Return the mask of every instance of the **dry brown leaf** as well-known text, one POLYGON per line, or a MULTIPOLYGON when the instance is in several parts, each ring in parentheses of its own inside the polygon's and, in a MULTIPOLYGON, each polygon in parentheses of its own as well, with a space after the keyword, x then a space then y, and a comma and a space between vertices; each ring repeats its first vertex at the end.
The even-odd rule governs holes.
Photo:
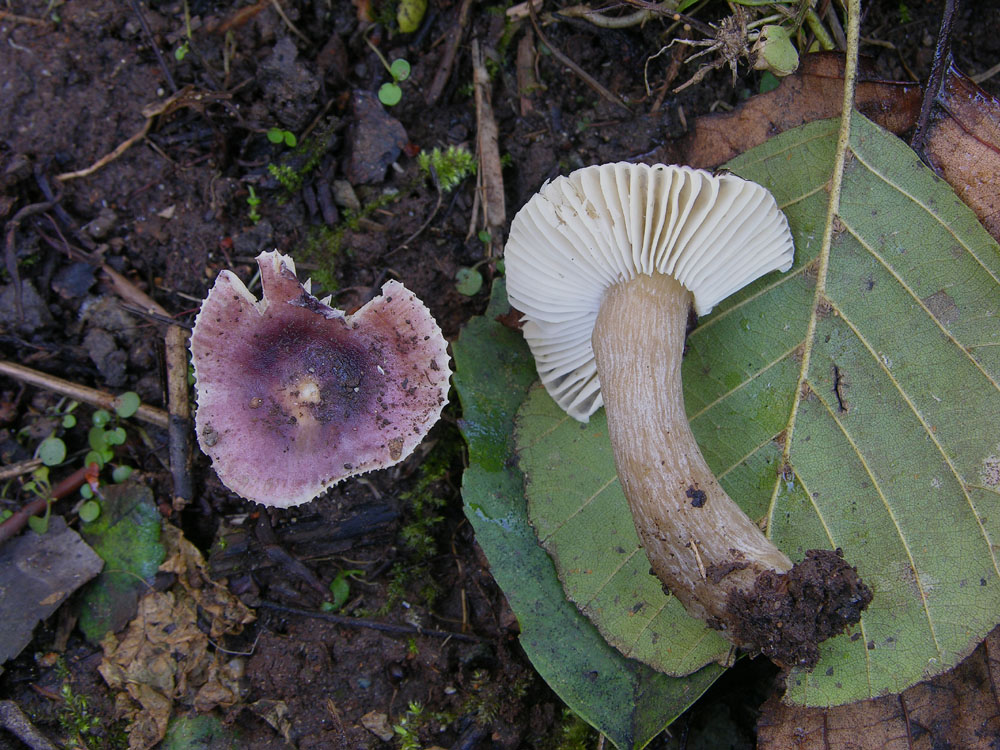
MULTIPOLYGON (((840 115, 843 87, 843 56, 838 53, 824 53, 805 54, 798 72, 783 79, 779 87, 773 91, 753 96, 731 112, 703 116, 697 119, 692 133, 670 149, 678 147, 679 151, 672 160, 698 167, 713 168, 782 132, 807 122, 840 115)), ((879 80, 862 68, 856 91, 856 108, 879 125, 897 134, 913 127, 920 109, 921 93, 919 84, 879 80)))
POLYGON ((996 690, 997 681, 1000 677, 1000 629, 994 631, 969 657, 953 670, 933 680, 913 686, 901 694, 827 709, 786 706, 775 696, 765 703, 758 725, 758 750, 929 750, 946 747, 968 750, 992 750, 1000 745, 1000 704, 996 690))
POLYGON ((1000 172, 1000 102, 987 94, 951 63, 945 72, 926 134, 923 148, 926 159, 953 188, 966 204, 970 206, 993 237, 1000 240, 1000 192, 997 188, 997 176, 1000 172))
POLYGON ((110 687, 119 692, 116 698, 117 713, 129 721, 129 750, 147 750, 162 740, 175 702, 202 711, 235 704, 240 698, 239 680, 242 670, 240 663, 217 650, 213 641, 229 633, 238 633, 254 614, 225 588, 208 577, 201 553, 174 527, 166 524, 163 535, 168 557, 160 569, 175 573, 178 581, 170 592, 149 592, 140 600, 136 616, 121 636, 109 633, 102 643, 104 658, 99 670, 110 687), (210 634, 205 634, 198 625, 199 611, 210 618, 210 634))

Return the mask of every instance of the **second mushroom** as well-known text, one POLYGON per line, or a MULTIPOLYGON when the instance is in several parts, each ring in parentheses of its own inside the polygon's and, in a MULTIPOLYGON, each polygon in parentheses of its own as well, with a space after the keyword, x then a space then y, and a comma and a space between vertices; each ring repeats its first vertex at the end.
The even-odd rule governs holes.
POLYGON ((796 565, 736 506, 709 469, 690 429, 683 404, 681 364, 690 309, 705 315, 715 304, 766 273, 792 267, 794 247, 786 219, 767 189, 731 174, 715 175, 685 167, 618 163, 584 168, 546 184, 514 217, 505 253, 510 303, 523 314, 523 331, 547 391, 569 415, 583 422, 604 405, 617 470, 640 539, 654 572, 691 614, 707 622, 739 646, 763 652, 781 665, 811 667, 818 659, 818 643, 857 621, 872 595, 852 567, 834 550, 809 550, 796 565))

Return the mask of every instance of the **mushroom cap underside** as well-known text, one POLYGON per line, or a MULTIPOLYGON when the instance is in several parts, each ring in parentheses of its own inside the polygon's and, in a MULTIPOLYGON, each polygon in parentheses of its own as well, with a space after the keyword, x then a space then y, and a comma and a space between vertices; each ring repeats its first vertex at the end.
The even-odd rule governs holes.
POLYGON ((554 399, 573 417, 584 422, 603 405, 591 341, 594 323, 607 288, 641 274, 668 273, 692 293, 695 310, 700 316, 708 313, 714 305, 771 270, 787 271, 792 266, 794 249, 787 221, 770 192, 760 185, 728 173, 717 175, 683 166, 633 164, 621 162, 583 168, 545 184, 514 217, 505 251, 507 290, 512 305, 524 315, 523 333, 534 355, 541 380, 554 399))
POLYGON ((267 251, 257 258, 261 273, 262 297, 259 302, 233 273, 223 270, 201 308, 191 340, 197 398, 196 429, 199 442, 224 485, 247 499, 273 506, 286 507, 306 502, 347 477, 394 464, 409 455, 439 417, 447 398, 450 371, 445 338, 424 304, 396 280, 384 284, 381 294, 350 316, 315 298, 297 278, 291 257, 267 251))

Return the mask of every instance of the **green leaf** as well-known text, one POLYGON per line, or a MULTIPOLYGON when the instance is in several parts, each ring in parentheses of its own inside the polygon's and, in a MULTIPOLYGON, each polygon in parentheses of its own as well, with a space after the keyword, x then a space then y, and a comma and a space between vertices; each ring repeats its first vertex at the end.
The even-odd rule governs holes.
POLYGON ((522 476, 516 465, 512 441, 513 417, 535 375, 534 364, 520 334, 501 325, 495 318, 509 310, 502 280, 497 280, 486 315, 471 319, 453 347, 457 368, 453 381, 462 404, 461 430, 469 446, 469 468, 464 472, 462 489, 466 513, 497 580, 520 622, 520 643, 542 677, 569 707, 622 748, 641 748, 701 695, 722 671, 714 664, 686 678, 671 678, 624 656, 607 644, 595 629, 565 597, 547 553, 539 546, 526 514, 522 476))
POLYGON ((94 492, 90 484, 85 482, 80 488, 80 493, 82 497, 86 499, 90 499, 94 497, 94 492))
POLYGON ((105 461, 104 457, 101 452, 94 450, 90 450, 84 457, 84 466, 88 466, 92 463, 97 464, 98 468, 103 468, 105 461))
MULTIPOLYGON (((831 220, 832 242, 824 242, 839 120, 815 122, 785 133, 727 164, 728 169, 769 187, 786 213, 796 241, 796 263, 786 275, 772 274, 723 302, 690 333, 683 369, 686 407, 692 429, 712 470, 751 518, 764 520, 775 543, 796 561, 810 548, 841 548, 874 592, 874 600, 854 630, 822 644, 820 664, 811 672, 792 671, 785 700, 808 705, 834 705, 897 692, 955 666, 1000 620, 1000 569, 995 546, 1000 535, 1000 430, 1000 251, 969 209, 901 142, 855 112, 837 215, 831 220)), ((579 462, 610 451, 605 437, 596 435, 579 462)), ((626 526, 627 508, 621 502, 617 527, 626 526)), ((606 470, 596 481, 614 482, 606 470)), ((591 494, 603 486, 590 479, 591 494)))
POLYGON ((88 443, 92 450, 102 452, 108 448, 107 432, 101 426, 93 426, 88 432, 88 443))
POLYGON ((63 417, 62 422, 63 428, 67 429, 71 429, 76 425, 77 421, 76 416, 72 414, 68 414, 63 417))
POLYGON ((160 541, 161 518, 151 491, 138 483, 107 486, 103 492, 104 502, 101 513, 95 521, 83 524, 80 530, 82 536, 106 563, 100 575, 88 584, 81 599, 79 625, 86 638, 93 643, 99 642, 106 632, 119 630, 133 617, 140 596, 148 591, 150 584, 165 556, 164 548, 160 541))
POLYGON ((283 140, 286 146, 290 148, 293 148, 297 146, 297 139, 295 135, 290 131, 284 131, 283 136, 283 140))
POLYGON ((397 82, 401 82, 406 80, 410 77, 411 68, 410 63, 404 59, 400 58, 395 60, 394 60, 390 66, 390 73, 397 82))
POLYGON ((381 85, 378 91, 378 98, 385 106, 395 106, 401 100, 402 92, 399 86, 393 82, 388 82, 381 85))
POLYGON ((456 283, 456 290, 461 294, 467 296, 472 296, 478 293, 482 287, 483 283, 483 278, 481 274, 477 269, 466 267, 462 267, 455 273, 456 283))
POLYGON ((113 429, 106 431, 104 438, 107 445, 112 446, 123 445, 127 437, 125 429, 122 427, 117 427, 113 429))
POLYGON ((518 411, 516 437, 520 469, 524 474, 529 517, 540 541, 552 557, 566 593, 611 644, 627 655, 670 675, 688 675, 712 661, 724 664, 730 655, 730 644, 721 636, 687 614, 676 598, 666 594, 660 581, 649 573, 650 565, 642 549, 618 479, 607 433, 605 414, 601 409, 585 426, 571 418, 536 383, 518 411))
POLYGON ((276 145, 283 143, 284 139, 284 132, 281 128, 273 127, 266 131, 266 138, 272 143, 276 145))
POLYGON ((115 466, 112 472, 112 480, 116 483, 121 483, 128 479, 133 474, 133 467, 126 465, 115 466))
POLYGON ((41 516, 34 515, 29 517, 27 521, 29 528, 37 534, 44 534, 48 531, 49 519, 48 509, 45 514, 41 516))
POLYGON ((94 412, 92 416, 92 425, 96 427, 103 427, 111 420, 111 416, 110 412, 104 409, 99 409, 94 412))
POLYGON ((126 419, 134 415, 137 411, 141 403, 140 397, 134 391, 129 391, 120 395, 116 400, 115 409, 116 414, 121 418, 126 419))
POLYGON ((45 466, 54 466, 64 462, 66 455, 66 446, 63 440, 55 436, 49 436, 40 443, 38 448, 37 455, 45 466))
POLYGON ((90 523, 94 521, 99 517, 101 510, 100 504, 94 500, 89 500, 82 504, 78 512, 78 515, 81 521, 85 523, 90 523))

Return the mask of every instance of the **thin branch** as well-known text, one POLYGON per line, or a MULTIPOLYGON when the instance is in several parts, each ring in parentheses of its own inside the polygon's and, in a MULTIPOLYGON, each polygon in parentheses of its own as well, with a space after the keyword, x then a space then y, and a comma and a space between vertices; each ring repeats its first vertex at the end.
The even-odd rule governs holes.
MULTIPOLYGON (((13 362, 0 360, 0 374, 34 386, 39 387, 96 407, 113 411, 117 405, 117 397, 109 393, 77 384, 13 362)), ((136 419, 166 429, 169 423, 168 412, 142 403, 134 415, 136 419)))
POLYGON ((283 613, 318 619, 340 625, 349 627, 364 628, 392 634, 409 635, 417 635, 477 643, 482 642, 482 638, 458 632, 426 629, 410 625, 400 625, 363 618, 344 616, 326 612, 309 610, 290 607, 268 601, 262 599, 258 607, 283 613))

